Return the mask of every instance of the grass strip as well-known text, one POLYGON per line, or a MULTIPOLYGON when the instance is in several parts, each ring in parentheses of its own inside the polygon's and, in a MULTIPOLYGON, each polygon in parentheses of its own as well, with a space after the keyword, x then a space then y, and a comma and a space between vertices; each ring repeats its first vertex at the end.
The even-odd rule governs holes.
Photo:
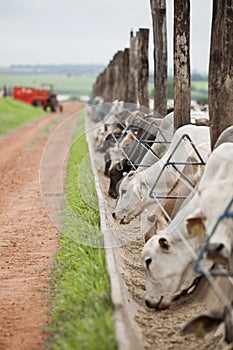
POLYGON ((94 180, 91 174, 91 167, 86 167, 89 158, 87 145, 84 132, 84 116, 83 112, 78 115, 78 130, 71 151, 68 163, 68 175, 66 187, 66 203, 64 209, 64 229, 60 236, 60 249, 57 254, 53 275, 53 293, 51 317, 52 321, 49 327, 49 332, 52 336, 47 343, 48 349, 57 350, 85 349, 96 350, 107 350, 116 349, 113 321, 112 322, 113 311, 110 296, 110 287, 105 262, 105 254, 102 248, 96 248, 83 244, 89 242, 86 238, 89 233, 95 246, 100 243, 101 237, 99 226, 99 213, 95 206, 87 203, 86 193, 91 192, 97 202, 94 185, 94 180), (85 164, 87 182, 78 181, 82 175, 83 164, 85 164))
POLYGON ((0 135, 5 134, 22 125, 38 117, 44 116, 45 112, 42 110, 25 103, 15 100, 10 97, 0 97, 0 135))

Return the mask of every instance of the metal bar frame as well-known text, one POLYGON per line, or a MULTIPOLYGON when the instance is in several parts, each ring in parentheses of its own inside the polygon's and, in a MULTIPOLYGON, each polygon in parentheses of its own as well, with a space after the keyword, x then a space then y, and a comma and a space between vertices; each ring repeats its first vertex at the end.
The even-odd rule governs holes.
POLYGON ((158 182, 164 171, 166 167, 171 166, 172 166, 174 170, 178 172, 182 178, 186 181, 188 185, 194 188, 195 186, 188 178, 188 177, 183 174, 177 167, 177 165, 205 165, 205 163, 195 145, 192 140, 188 134, 183 134, 165 163, 155 181, 149 192, 149 196, 153 199, 157 198, 164 199, 183 199, 188 197, 186 196, 162 196, 154 194, 154 191, 158 182), (177 150, 181 143, 185 139, 189 141, 200 161, 198 162, 172 162, 171 159, 177 150))

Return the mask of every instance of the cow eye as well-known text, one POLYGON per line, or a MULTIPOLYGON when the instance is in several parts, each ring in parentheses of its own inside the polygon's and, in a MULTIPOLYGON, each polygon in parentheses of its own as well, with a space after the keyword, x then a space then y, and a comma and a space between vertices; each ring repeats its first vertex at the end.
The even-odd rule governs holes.
POLYGON ((126 193, 126 190, 122 190, 121 193, 122 195, 126 193))
POLYGON ((152 259, 151 258, 147 258, 145 261, 147 268, 149 268, 150 263, 151 265, 152 259))

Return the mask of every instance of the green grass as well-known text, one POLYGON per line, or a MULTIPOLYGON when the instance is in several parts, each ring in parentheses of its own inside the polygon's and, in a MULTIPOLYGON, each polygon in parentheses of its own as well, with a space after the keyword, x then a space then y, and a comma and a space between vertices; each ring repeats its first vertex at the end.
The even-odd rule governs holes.
POLYGON ((94 181, 91 173, 88 151, 84 133, 84 117, 82 113, 78 118, 78 127, 75 141, 72 148, 68 164, 68 178, 66 188, 66 202, 64 212, 65 230, 61 233, 60 244, 60 249, 57 254, 53 277, 53 287, 54 295, 52 301, 52 321, 49 327, 49 332, 52 336, 47 345, 50 350, 77 350, 81 349, 96 350, 107 350, 116 349, 113 321, 112 322, 113 311, 110 296, 110 287, 105 264, 105 254, 102 248, 96 248, 83 244, 88 242, 88 236, 90 234, 92 245, 101 245, 101 234, 99 228, 99 213, 96 209, 97 198, 95 192, 94 181), (89 165, 85 170, 88 180, 84 183, 79 181, 83 162, 89 165), (92 199, 95 205, 89 206, 86 198, 83 194, 83 190, 91 193, 92 199), (84 184, 85 189, 81 188, 84 184))
MULTIPOLYGON (((13 88, 15 86, 27 86, 39 88, 42 88, 42 84, 54 84, 54 91, 57 93, 69 94, 88 95, 92 92, 92 86, 96 79, 96 75, 89 75, 73 76, 57 74, 57 75, 32 74, 11 74, 13 75, 5 74, 0 75, 0 87, 5 85, 9 88, 13 88)), ((47 85, 43 88, 49 88, 47 85)))
POLYGON ((9 132, 25 123, 26 123, 38 117, 44 116, 45 112, 39 109, 27 104, 14 100, 10 97, 5 97, 7 98, 0 97, 0 135, 2 135, 9 132))

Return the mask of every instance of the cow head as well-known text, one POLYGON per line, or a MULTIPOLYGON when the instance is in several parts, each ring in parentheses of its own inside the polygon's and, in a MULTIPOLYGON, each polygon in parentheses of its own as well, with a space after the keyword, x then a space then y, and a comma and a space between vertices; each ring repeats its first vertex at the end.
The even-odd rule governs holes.
POLYGON ((108 192, 111 197, 116 199, 118 195, 117 190, 117 185, 119 181, 123 178, 123 174, 126 173, 128 173, 132 168, 132 164, 126 159, 122 159, 124 160, 121 160, 112 167, 110 171, 110 181, 109 190, 108 192))
MULTIPOLYGON (((205 232, 205 235, 210 234, 218 218, 223 212, 231 197, 232 183, 229 185, 225 180, 221 183, 218 183, 218 186, 212 186, 199 192, 200 207, 191 214, 187 219, 187 228, 190 233, 193 230, 205 232), (217 202, 218 198, 220 202, 217 202), (216 192, 217 189, 218 195, 216 192)), ((210 239, 207 248, 207 258, 208 258, 216 262, 229 262, 231 269, 232 267, 233 235, 232 237, 233 227, 233 219, 228 217, 219 222, 214 233, 210 239)))
POLYGON ((115 144, 117 139, 118 139, 122 136, 122 132, 124 128, 124 124, 117 123, 113 122, 115 123, 110 123, 102 125, 97 131, 96 138, 97 143, 96 150, 98 152, 103 153, 106 151, 115 144))
MULTIPOLYGON (((143 249, 142 256, 143 263, 146 273, 146 305, 151 308, 161 309, 165 309, 169 307, 175 295, 179 290, 184 275, 190 262, 187 254, 181 252, 179 245, 176 241, 175 245, 165 234, 160 233, 160 234, 153 236, 145 245, 143 249)), ((193 280, 192 278, 190 284, 192 284, 193 280)))
POLYGON ((119 194, 116 208, 113 216, 116 220, 120 220, 120 224, 127 224, 140 213, 143 209, 147 201, 148 193, 148 188, 146 182, 141 178, 140 174, 135 171, 130 171, 128 175, 123 179, 119 187, 119 194))
MULTIPOLYGON (((193 264, 195 257, 194 253, 197 254, 204 242, 205 238, 204 233, 193 229, 189 234, 186 224, 186 218, 189 214, 190 207, 193 208, 196 203, 196 197, 186 203, 168 226, 163 231, 159 232, 147 241, 143 249, 142 258, 146 273, 146 303, 149 307, 153 307, 163 309, 168 307, 176 295, 181 292, 190 288, 193 284, 196 278, 193 268, 193 264)), ((204 266, 210 268, 212 263, 204 261, 204 266)))

